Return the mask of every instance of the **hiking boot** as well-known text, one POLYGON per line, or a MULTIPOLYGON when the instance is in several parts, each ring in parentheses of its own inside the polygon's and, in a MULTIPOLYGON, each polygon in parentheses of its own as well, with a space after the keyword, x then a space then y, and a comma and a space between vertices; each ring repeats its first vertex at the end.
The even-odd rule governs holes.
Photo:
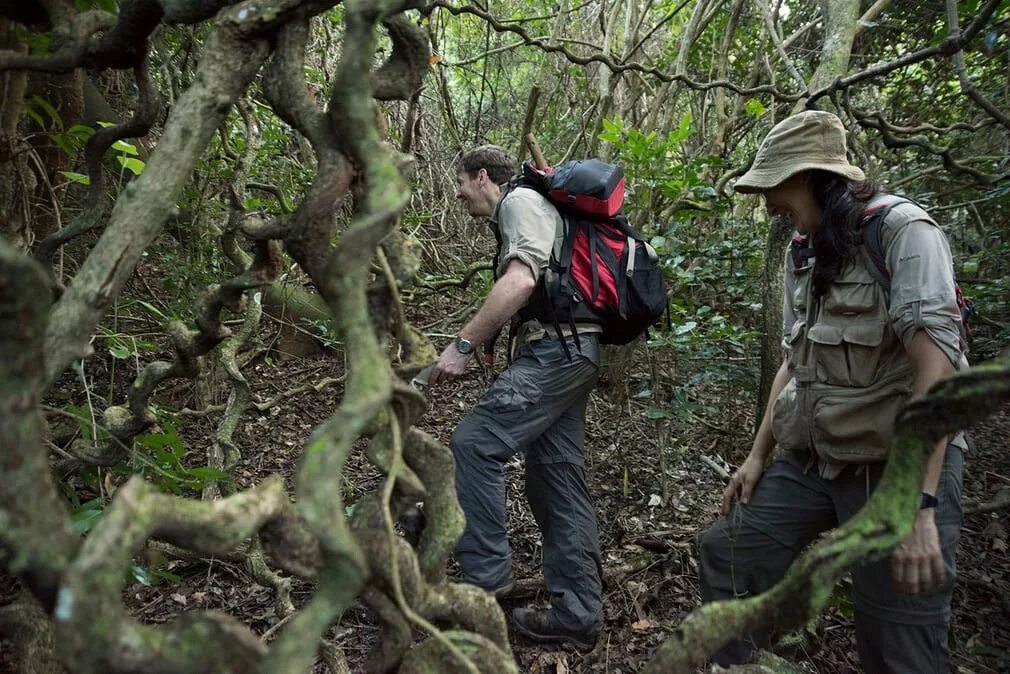
POLYGON ((486 588, 464 579, 462 578, 457 577, 449 579, 451 582, 469 584, 479 588, 497 598, 501 598, 507 595, 513 590, 515 585, 514 581, 510 579, 498 587, 492 588, 486 588))
POLYGON ((532 640, 539 642, 558 642, 571 644, 581 652, 588 652, 594 649, 598 638, 598 633, 580 632, 567 630, 552 624, 547 611, 517 608, 512 611, 510 615, 511 620, 517 632, 532 640))
POLYGON ((503 585, 493 589, 485 590, 497 598, 502 598, 512 591, 515 585, 513 580, 509 580, 503 585))

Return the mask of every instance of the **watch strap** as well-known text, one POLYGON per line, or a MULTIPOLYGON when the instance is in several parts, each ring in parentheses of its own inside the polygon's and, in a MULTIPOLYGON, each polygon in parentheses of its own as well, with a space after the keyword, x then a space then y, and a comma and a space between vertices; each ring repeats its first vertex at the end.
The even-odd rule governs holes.
POLYGON ((924 509, 935 508, 938 504, 938 500, 936 496, 925 492, 922 492, 921 496, 920 509, 924 509))

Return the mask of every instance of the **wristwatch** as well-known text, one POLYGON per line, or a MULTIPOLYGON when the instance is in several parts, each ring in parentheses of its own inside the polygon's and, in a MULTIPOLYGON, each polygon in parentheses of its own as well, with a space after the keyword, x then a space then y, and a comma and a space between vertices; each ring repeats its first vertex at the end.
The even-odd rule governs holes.
POLYGON ((473 345, 471 341, 461 336, 455 336, 455 345, 459 353, 465 355, 469 355, 473 353, 473 345))
POLYGON ((935 508, 938 504, 938 499, 933 495, 922 491, 921 498, 920 509, 926 509, 935 508))

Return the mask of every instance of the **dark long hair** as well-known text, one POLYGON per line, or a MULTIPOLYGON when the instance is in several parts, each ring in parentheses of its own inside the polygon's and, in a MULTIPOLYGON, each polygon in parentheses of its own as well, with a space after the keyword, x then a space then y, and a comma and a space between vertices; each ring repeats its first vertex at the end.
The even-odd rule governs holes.
POLYGON ((852 182, 835 173, 821 170, 811 170, 811 184, 814 198, 822 212, 820 227, 812 240, 816 261, 812 277, 813 291, 816 296, 823 296, 840 273, 844 262, 853 255, 858 253, 861 242, 859 229, 860 215, 866 204, 877 192, 876 186, 870 181, 852 182))

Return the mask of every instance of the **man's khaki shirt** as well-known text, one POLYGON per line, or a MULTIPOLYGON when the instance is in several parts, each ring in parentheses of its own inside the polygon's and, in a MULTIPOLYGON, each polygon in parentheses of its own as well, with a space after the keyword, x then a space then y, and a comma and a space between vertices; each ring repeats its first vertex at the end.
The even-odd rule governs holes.
POLYGON ((498 264, 495 274, 500 277, 513 259, 517 259, 529 267, 535 279, 539 280, 542 271, 548 264, 552 251, 560 250, 564 232, 562 219, 558 211, 544 196, 532 189, 516 188, 507 193, 499 202, 492 217, 492 227, 497 227, 501 237, 501 244, 498 254, 498 264))

